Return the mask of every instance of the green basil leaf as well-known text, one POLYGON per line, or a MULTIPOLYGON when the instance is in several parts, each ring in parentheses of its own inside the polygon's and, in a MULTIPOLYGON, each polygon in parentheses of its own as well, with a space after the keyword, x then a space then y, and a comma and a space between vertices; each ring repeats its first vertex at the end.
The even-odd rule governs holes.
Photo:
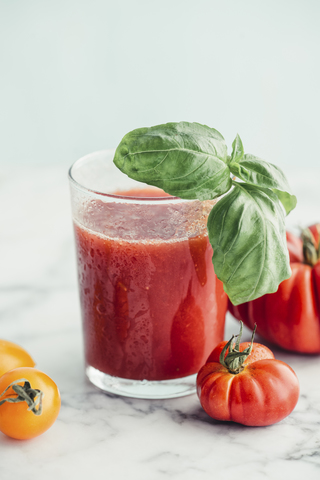
POLYGON ((161 188, 171 195, 186 199, 195 199, 204 200, 216 198, 229 190, 232 184, 230 173, 227 163, 227 150, 224 138, 217 130, 197 123, 179 122, 181 123, 169 123, 148 128, 140 128, 128 133, 121 141, 115 153, 114 162, 117 167, 131 178, 161 188))
POLYGON ((233 147, 232 153, 230 158, 230 162, 232 163, 236 163, 240 161, 244 155, 244 150, 242 142, 238 134, 237 135, 235 139, 232 144, 232 149, 233 147))
POLYGON ((274 293, 282 281, 290 277, 291 273, 285 232, 284 213, 278 198, 270 189, 258 187, 249 184, 233 182, 234 188, 226 195, 219 200, 210 213, 208 220, 208 227, 209 239, 214 249, 213 260, 214 269, 218 277, 224 284, 224 288, 233 304, 237 305, 254 299, 267 293, 274 293))
POLYGON ((236 154, 234 160, 231 158, 229 165, 230 170, 235 176, 244 181, 261 187, 270 188, 277 196, 283 205, 287 214, 295 208, 297 201, 296 197, 291 194, 288 182, 284 174, 280 168, 275 165, 271 164, 252 155, 246 154, 240 158, 236 154))

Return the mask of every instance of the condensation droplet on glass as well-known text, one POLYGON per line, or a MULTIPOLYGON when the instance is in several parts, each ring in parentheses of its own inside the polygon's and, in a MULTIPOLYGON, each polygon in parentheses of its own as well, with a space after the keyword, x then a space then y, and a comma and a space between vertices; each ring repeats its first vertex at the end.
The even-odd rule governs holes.
POLYGON ((106 309, 103 304, 99 303, 100 304, 97 304, 96 308, 98 312, 98 313, 102 314, 106 313, 106 309))

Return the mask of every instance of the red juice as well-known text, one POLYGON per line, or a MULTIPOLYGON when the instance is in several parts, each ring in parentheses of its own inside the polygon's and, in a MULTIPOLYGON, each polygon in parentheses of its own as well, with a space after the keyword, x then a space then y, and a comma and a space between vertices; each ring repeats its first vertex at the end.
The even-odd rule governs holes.
MULTIPOLYGON (((216 344, 223 340, 224 327, 227 299, 222 284, 215 275, 212 264, 212 251, 205 228, 198 235, 171 240, 160 239, 152 231, 149 238, 144 238, 144 230, 150 230, 150 225, 156 223, 162 228, 164 206, 160 203, 151 215, 147 209, 141 218, 134 213, 126 219, 125 228, 133 230, 137 222, 142 224, 141 232, 132 237, 121 236, 124 226, 114 216, 113 235, 105 234, 105 218, 114 214, 115 209, 125 208, 126 204, 113 207, 101 202, 93 208, 100 211, 91 230, 75 222, 80 294, 84 329, 85 355, 87 364, 108 375, 135 380, 163 380, 184 377, 198 372, 216 344)), ((121 195, 157 197, 153 189, 117 193, 121 195)))

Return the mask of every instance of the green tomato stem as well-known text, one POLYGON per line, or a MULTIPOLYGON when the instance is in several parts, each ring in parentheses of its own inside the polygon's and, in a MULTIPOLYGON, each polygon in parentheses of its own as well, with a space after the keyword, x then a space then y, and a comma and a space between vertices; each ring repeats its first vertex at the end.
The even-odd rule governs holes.
POLYGON ((235 374, 239 374, 244 368, 244 363, 247 358, 251 353, 253 346, 253 342, 256 329, 257 325, 255 323, 254 329, 252 334, 250 346, 244 350, 240 352, 240 343, 243 331, 243 323, 244 322, 240 321, 240 331, 238 335, 233 335, 229 341, 227 342, 222 351, 219 358, 220 363, 226 368, 227 368, 230 373, 235 374), (237 338, 237 341, 233 344, 234 338, 237 338), (228 354, 226 354, 229 348, 228 354))
POLYGON ((42 414, 42 401, 44 394, 41 390, 37 389, 32 389, 29 381, 23 378, 14 381, 0 394, 0 398, 4 396, 7 391, 12 387, 12 389, 16 394, 16 396, 11 396, 7 397, 0 401, 0 406, 6 402, 11 403, 15 403, 26 402, 28 406, 28 411, 32 411, 36 415, 38 416, 42 414), (24 381, 24 386, 18 384, 24 381))
POLYGON ((320 257, 320 241, 318 246, 317 247, 315 239, 310 229, 308 228, 304 228, 306 229, 302 229, 301 237, 303 242, 303 251, 304 263, 309 265, 312 267, 319 261, 320 257))

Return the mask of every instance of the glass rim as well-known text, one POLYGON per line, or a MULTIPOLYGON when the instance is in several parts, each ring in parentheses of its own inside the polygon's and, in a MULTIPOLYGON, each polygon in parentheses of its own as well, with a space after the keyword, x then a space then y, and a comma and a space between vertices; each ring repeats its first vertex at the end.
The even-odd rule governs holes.
MULTIPOLYGON (((68 171, 68 177, 71 184, 77 189, 85 193, 92 195, 101 196, 117 200, 121 202, 144 203, 154 203, 163 202, 167 203, 194 202, 200 202, 196 199, 181 199, 180 197, 174 196, 154 197, 132 196, 120 195, 113 193, 100 192, 100 191, 91 189, 78 182, 73 175, 73 170, 76 165, 96 155, 101 154, 106 154, 111 153, 115 151, 115 149, 106 149, 93 152, 82 157, 73 162, 68 171)), ((119 170, 120 174, 122 172, 119 170)))

